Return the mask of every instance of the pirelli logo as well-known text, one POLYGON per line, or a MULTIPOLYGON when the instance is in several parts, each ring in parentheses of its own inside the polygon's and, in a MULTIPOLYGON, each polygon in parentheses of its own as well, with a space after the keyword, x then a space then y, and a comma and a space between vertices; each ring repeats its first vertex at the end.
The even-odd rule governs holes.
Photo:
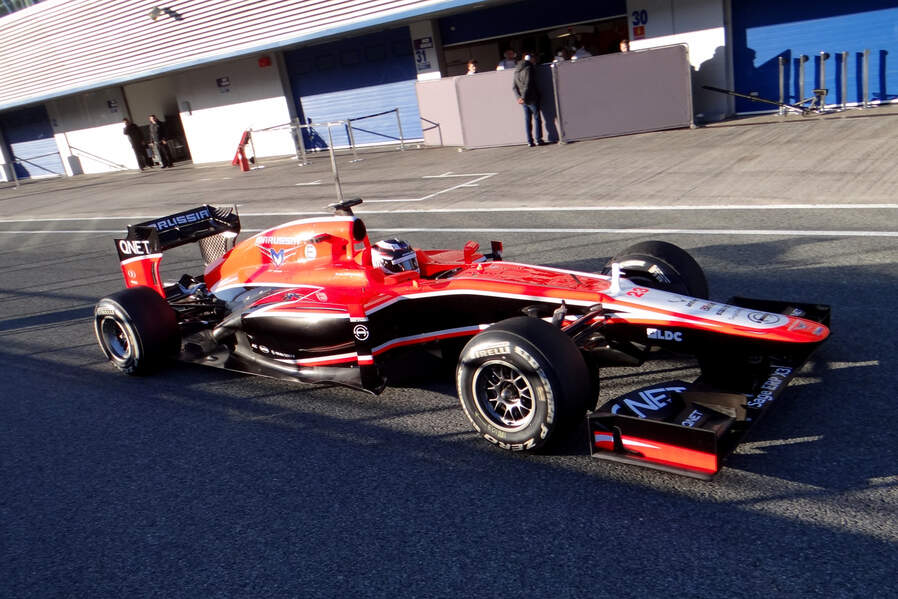
POLYGON ((499 355, 503 355, 511 353, 510 347, 508 343, 504 343, 500 344, 478 346, 467 356, 474 359, 499 355))

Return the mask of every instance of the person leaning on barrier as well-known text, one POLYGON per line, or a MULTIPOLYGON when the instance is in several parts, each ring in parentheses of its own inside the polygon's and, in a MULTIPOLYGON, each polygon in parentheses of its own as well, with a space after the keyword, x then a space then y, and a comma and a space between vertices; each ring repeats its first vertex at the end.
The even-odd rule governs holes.
POLYGON ((522 106, 525 118, 525 127, 528 145, 532 147, 544 144, 542 137, 542 121, 540 113, 540 96, 536 80, 536 74, 531 55, 527 53, 521 62, 516 66, 514 75, 513 90, 517 98, 517 102, 522 106), (536 136, 535 144, 531 126, 531 119, 535 120, 536 136))
POLYGON ((496 70, 512 69, 516 67, 519 63, 516 59, 516 52, 510 48, 505 50, 504 54, 504 58, 497 64, 496 70))
POLYGON ((141 171, 148 166, 144 139, 140 127, 133 123, 126 117, 123 121, 124 125, 123 134, 127 136, 137 159, 138 166, 141 171))
POLYGON ((577 40, 576 48, 571 57, 571 60, 575 60, 592 56, 591 52, 587 51, 581 40, 577 40))
POLYGON ((553 61, 555 63, 564 62, 570 60, 572 54, 571 50, 567 47, 563 47, 562 49, 558 51, 553 61))
POLYGON ((149 116, 150 125, 149 130, 150 140, 162 168, 169 168, 173 165, 166 138, 165 123, 159 120, 154 113, 149 116))

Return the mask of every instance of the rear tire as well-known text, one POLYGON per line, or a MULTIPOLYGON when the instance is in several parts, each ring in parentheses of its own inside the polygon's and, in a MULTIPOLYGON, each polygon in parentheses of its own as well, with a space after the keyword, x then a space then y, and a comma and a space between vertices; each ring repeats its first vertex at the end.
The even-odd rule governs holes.
POLYGON ((120 370, 129 375, 145 374, 159 367, 163 362, 177 354, 180 349, 180 337, 175 311, 154 289, 142 286, 123 290, 101 299, 95 307, 94 329, 99 344, 105 355, 120 370))
POLYGON ((470 340, 461 352, 456 374, 457 389, 462 408, 477 432, 493 444, 508 450, 537 450, 557 441, 581 422, 586 411, 592 386, 587 365, 573 341, 557 327, 538 319, 523 316, 505 320, 495 324, 470 340))
POLYGON ((611 263, 619 263, 624 275, 633 282, 648 287, 704 299, 709 298, 709 290, 705 275, 701 267, 688 252, 673 244, 661 241, 646 241, 629 246, 610 260, 603 270, 603 274, 611 274, 611 263))

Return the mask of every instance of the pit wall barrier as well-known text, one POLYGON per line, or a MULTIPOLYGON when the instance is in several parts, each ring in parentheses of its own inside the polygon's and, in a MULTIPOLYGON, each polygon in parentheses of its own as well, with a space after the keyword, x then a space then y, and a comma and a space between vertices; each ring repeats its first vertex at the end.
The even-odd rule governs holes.
MULTIPOLYGON (((566 142, 693 126, 691 68, 686 44, 671 46, 597 56, 536 67, 545 140, 566 142)), ((476 148, 526 144, 526 138, 522 110, 512 90, 514 70, 502 70, 417 82, 416 86, 425 145, 476 148)))

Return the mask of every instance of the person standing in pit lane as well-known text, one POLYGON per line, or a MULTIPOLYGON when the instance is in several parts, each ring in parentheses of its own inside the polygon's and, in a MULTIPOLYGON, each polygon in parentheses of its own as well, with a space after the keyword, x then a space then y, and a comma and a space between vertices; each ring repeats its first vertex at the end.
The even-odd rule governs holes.
POLYGON ((525 127, 528 146, 544 145, 542 129, 542 119, 540 113, 540 96, 536 80, 536 74, 532 55, 526 54, 523 59, 515 68, 513 90, 517 98, 517 102, 522 106, 525 118, 525 127), (536 140, 535 142, 531 120, 535 120, 536 140))
POLYGON ((148 166, 147 162, 146 145, 141 131, 139 126, 133 123, 126 117, 123 121, 124 125, 123 134, 127 136, 137 159, 138 166, 141 171, 148 166))
POLYGON ((165 122, 159 121, 155 114, 150 114, 149 119, 150 123, 149 128, 150 141, 153 146, 154 152, 157 156, 157 159, 163 169, 172 167, 172 162, 171 157, 167 143, 165 128, 165 122))

